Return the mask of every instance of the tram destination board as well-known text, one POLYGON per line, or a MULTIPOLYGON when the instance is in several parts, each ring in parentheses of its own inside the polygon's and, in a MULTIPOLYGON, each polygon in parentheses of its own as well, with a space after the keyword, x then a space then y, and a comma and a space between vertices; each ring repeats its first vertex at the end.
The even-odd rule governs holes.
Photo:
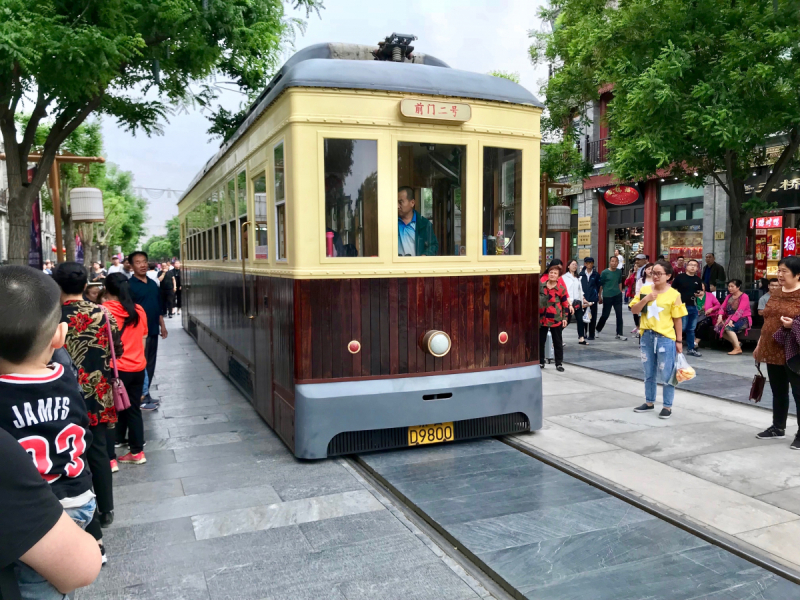
POLYGON ((408 429, 408 446, 414 446, 453 441, 454 439, 454 430, 452 421, 434 424, 417 426, 410 426, 408 429))

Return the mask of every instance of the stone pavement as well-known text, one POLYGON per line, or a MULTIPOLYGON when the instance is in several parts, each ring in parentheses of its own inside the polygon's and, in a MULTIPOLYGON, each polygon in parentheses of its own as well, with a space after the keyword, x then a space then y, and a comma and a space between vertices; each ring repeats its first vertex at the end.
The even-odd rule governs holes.
MULTIPOLYGON (((697 373, 697 378, 682 385, 683 389, 715 397, 752 405, 748 399, 753 376, 756 372, 752 355, 755 345, 751 343, 744 345, 742 355, 729 356, 730 344, 723 342, 713 347, 700 347, 702 358, 686 357, 697 373)), ((634 326, 632 315, 625 307, 623 313, 624 335, 629 339, 625 342, 614 339, 616 323, 613 313, 600 336, 586 347, 577 343, 577 329, 573 322, 563 336, 567 345, 564 349, 564 362, 635 379, 641 379, 642 371, 638 341, 630 332, 634 326)), ((772 392, 767 384, 759 407, 768 410, 772 409, 772 392)), ((796 408, 792 401, 789 414, 796 415, 796 408)), ((762 373, 767 376, 766 368, 762 364, 762 373)))
POLYGON ((136 466, 121 465, 114 477, 116 520, 104 533, 109 560, 95 583, 75 594, 78 600, 125 600, 135 598, 166 600, 243 600, 292 599, 337 600, 409 598, 465 600, 491 597, 487 590, 465 572, 344 460, 298 462, 184 331, 175 328, 160 346, 154 394, 162 398, 162 409, 146 415, 147 465, 136 466))
POLYGON ((672 419, 662 420, 652 413, 638 414, 631 409, 643 402, 643 381, 569 365, 563 374, 548 366, 543 373, 545 427, 537 432, 514 436, 520 441, 574 467, 583 470, 722 537, 782 564, 800 575, 800 453, 788 448, 798 428, 791 422, 784 440, 760 441, 754 435, 771 424, 771 412, 751 406, 677 389, 672 419))

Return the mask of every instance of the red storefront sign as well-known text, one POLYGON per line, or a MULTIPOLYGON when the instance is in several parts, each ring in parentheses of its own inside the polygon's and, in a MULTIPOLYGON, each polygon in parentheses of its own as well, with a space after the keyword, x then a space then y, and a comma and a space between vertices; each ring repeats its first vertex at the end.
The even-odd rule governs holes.
POLYGON ((782 228, 782 216, 773 216, 771 217, 761 217, 753 219, 750 219, 750 228, 765 229, 778 228, 782 228))
POLYGON ((783 235, 783 257, 792 256, 797 254, 797 228, 785 228, 783 235))
POLYGON ((635 188, 628 186, 617 186, 610 188, 605 192, 603 197, 607 203, 614 205, 622 206, 632 204, 639 199, 639 192, 635 188))

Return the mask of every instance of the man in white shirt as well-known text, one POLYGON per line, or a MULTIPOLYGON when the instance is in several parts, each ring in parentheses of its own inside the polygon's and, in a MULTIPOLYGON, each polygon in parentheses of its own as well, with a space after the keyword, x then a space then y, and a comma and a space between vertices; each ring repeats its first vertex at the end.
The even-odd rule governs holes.
POLYGON ((614 249, 614 253, 618 260, 618 265, 617 270, 624 270, 624 258, 622 254, 619 249, 614 249))
POLYGON ((115 254, 111 259, 112 263, 107 272, 109 275, 115 273, 120 273, 124 271, 123 267, 120 263, 119 257, 115 254))

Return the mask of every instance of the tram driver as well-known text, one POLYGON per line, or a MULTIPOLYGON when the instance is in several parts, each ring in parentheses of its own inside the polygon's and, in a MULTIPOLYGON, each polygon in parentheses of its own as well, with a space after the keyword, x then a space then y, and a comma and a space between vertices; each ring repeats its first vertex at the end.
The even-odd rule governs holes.
POLYGON ((416 202, 413 188, 406 186, 401 186, 398 191, 398 256, 438 256, 438 241, 434 233, 431 222, 415 210, 416 202))

